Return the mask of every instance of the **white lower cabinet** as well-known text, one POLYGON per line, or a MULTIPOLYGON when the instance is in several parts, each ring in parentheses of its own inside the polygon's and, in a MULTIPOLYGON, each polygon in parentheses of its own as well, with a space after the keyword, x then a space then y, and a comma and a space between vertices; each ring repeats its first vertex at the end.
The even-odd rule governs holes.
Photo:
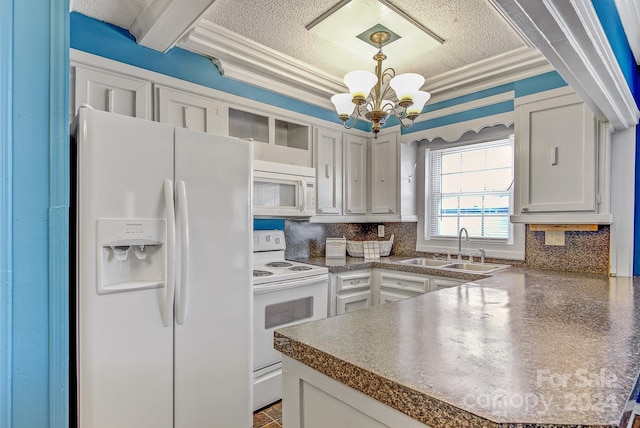
POLYGON ((379 295, 379 305, 383 304, 396 301, 403 300, 410 297, 414 297, 422 293, 407 292, 399 291, 387 290, 381 289, 379 295))
POLYGON ((435 291, 446 288, 454 287, 462 284, 469 281, 467 281, 448 278, 442 278, 436 277, 431 280, 431 286, 430 291, 435 291))
POLYGON ((428 426, 376 400, 307 366, 285 355, 283 355, 283 425, 289 428, 322 428, 326 427, 341 428, 361 427, 374 428, 396 427, 409 428, 424 428, 428 426))
POLYGON ((421 295, 426 293, 460 285, 469 281, 442 277, 377 268, 359 270, 341 273, 334 273, 330 275, 329 315, 333 316, 355 311, 378 305, 401 300, 421 295))
POLYGON ((372 273, 371 269, 340 273, 330 275, 330 287, 329 312, 330 316, 343 314, 370 307, 373 301, 372 297, 372 273))
POLYGON ((378 304, 382 304, 416 296, 430 291, 430 284, 431 278, 425 275, 404 273, 404 272, 381 270, 377 270, 378 285, 379 289, 379 299, 378 304))
POLYGON ((371 290, 364 290, 337 295, 336 300, 336 315, 352 312, 370 307, 372 300, 372 294, 371 290))

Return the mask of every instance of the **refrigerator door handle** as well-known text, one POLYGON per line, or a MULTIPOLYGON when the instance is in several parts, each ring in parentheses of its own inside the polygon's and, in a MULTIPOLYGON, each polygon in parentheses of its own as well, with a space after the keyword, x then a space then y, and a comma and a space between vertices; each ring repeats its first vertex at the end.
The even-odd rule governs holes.
POLYGON ((165 268, 166 282, 164 304, 162 319, 163 325, 166 327, 173 325, 173 312, 175 288, 175 253, 176 249, 175 234, 175 213, 173 189, 173 183, 171 179, 166 179, 163 181, 165 204, 165 208, 167 219, 167 244, 166 253, 167 255, 165 268))
POLYGON ((176 182, 177 189, 177 197, 179 214, 181 250, 180 275, 180 280, 178 284, 178 292, 177 311, 176 320, 178 324, 183 324, 186 319, 188 295, 189 273, 189 238, 188 215, 188 207, 185 181, 180 180, 176 182))

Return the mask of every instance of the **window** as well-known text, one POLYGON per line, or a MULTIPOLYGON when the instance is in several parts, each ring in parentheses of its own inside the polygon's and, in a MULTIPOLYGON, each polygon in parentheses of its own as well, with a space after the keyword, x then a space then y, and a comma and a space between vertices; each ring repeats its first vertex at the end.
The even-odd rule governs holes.
POLYGON ((513 142, 511 137, 499 140, 450 148, 443 148, 435 150, 428 150, 427 169, 427 225, 426 229, 429 239, 457 237, 460 229, 464 227, 468 232, 470 238, 508 242, 511 238, 511 227, 509 220, 513 178, 513 142))
POLYGON ((478 132, 467 131, 456 141, 448 141, 438 137, 419 143, 424 151, 424 163, 420 163, 425 178, 419 185, 422 196, 416 251, 456 256, 458 252, 458 233, 463 226, 468 231, 469 241, 462 240, 460 250, 465 260, 471 255, 479 255, 479 248, 484 249, 488 257, 518 260, 523 260, 525 255, 525 229, 523 224, 510 224, 510 215, 513 211, 514 167, 514 139, 512 126, 498 125, 485 128, 478 132))

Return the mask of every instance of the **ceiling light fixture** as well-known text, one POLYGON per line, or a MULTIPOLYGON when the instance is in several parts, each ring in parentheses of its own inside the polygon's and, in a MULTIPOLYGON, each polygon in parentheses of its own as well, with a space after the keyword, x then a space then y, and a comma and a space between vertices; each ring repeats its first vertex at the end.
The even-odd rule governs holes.
POLYGON ((377 44, 379 51, 372 57, 377 63, 374 74, 368 71, 360 70, 350 72, 345 75, 344 80, 350 92, 333 95, 331 100, 335 107, 339 118, 347 129, 352 128, 360 117, 372 122, 371 130, 376 138, 390 114, 394 114, 405 128, 412 126, 415 120, 420 114, 424 106, 431 96, 428 92, 420 91, 425 80, 423 76, 413 73, 400 74, 396 76, 394 68, 388 68, 383 71, 382 63, 387 57, 382 51, 382 46, 390 39, 390 34, 385 31, 378 31, 370 35, 370 40, 377 44), (397 105, 387 98, 390 89, 394 90, 398 100, 397 105))

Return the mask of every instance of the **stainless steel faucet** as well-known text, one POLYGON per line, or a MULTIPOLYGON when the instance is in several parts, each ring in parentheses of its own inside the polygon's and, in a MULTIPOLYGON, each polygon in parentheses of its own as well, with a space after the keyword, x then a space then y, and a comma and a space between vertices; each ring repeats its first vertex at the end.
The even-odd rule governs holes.
POLYGON ((469 239, 467 230, 464 227, 460 229, 458 239, 458 251, 457 258, 458 260, 462 260, 461 246, 462 232, 464 231, 467 243, 469 239))
POLYGON ((482 264, 486 263, 485 262, 486 253, 484 249, 480 248, 478 250, 480 253, 481 260, 480 263, 482 264))

